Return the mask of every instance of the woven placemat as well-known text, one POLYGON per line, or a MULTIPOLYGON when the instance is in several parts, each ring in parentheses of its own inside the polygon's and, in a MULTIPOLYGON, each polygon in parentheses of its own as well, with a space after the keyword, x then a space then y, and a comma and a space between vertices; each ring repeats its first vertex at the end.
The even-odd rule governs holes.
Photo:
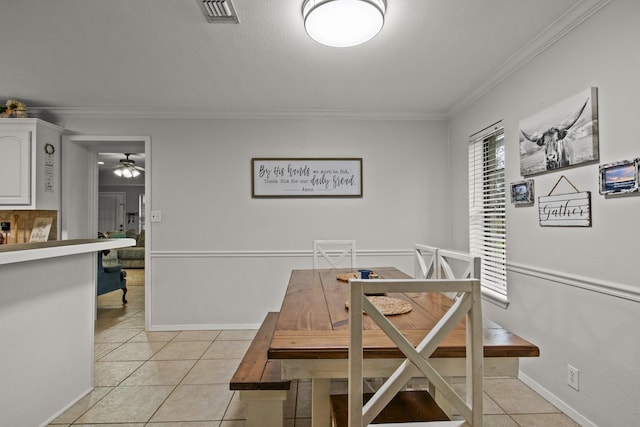
POLYGON ((339 274, 337 275, 337 279, 340 281, 347 282, 351 279, 359 279, 359 273, 357 272, 351 272, 349 273, 345 273, 339 274))
MULTIPOLYGON (((390 297, 384 296, 368 296, 369 300, 379 309, 382 314, 387 315, 397 315, 407 313, 412 310, 412 305, 407 301, 397 298, 390 297)), ((349 308, 349 303, 348 300, 345 304, 346 307, 349 308)))
MULTIPOLYGON (((337 280, 345 282, 347 282, 351 279, 357 279, 361 278, 359 272, 352 272, 348 273, 343 273, 339 274, 336 276, 337 280)), ((369 276, 369 278, 374 279, 381 278, 377 273, 373 272, 371 272, 369 276)))

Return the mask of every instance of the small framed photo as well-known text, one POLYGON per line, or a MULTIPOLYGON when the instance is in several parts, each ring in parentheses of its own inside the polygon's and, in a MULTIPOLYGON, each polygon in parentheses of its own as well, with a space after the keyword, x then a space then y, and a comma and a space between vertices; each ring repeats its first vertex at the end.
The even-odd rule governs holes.
POLYGON ((511 183, 511 202, 516 205, 530 205, 534 203, 534 181, 531 179, 522 181, 519 182, 511 183))
POLYGON ((599 170, 599 190, 600 194, 615 194, 635 192, 639 191, 640 157, 633 160, 628 160, 605 164, 600 165, 599 170))

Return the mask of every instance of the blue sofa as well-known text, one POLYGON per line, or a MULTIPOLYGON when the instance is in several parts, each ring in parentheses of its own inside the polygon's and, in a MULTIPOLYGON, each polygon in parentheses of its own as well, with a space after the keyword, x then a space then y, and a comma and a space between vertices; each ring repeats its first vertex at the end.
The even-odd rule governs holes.
POLYGON ((123 304, 128 303, 125 297, 127 292, 126 281, 126 273, 119 264, 115 265, 103 266, 102 254, 101 252, 97 255, 98 261, 97 294, 97 296, 120 289, 123 291, 122 300, 123 304))

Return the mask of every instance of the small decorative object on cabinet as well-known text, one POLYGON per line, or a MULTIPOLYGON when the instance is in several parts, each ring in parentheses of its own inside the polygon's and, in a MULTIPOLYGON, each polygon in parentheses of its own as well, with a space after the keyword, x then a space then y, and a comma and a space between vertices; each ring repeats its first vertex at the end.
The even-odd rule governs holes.
POLYGON ((25 104, 21 102, 14 99, 10 99, 4 105, 0 105, 0 118, 28 118, 27 108, 25 104))
POLYGON ((59 127, 39 119, 19 118, 0 118, 0 152, 2 152, 2 164, 0 168, 0 209, 37 209, 60 210, 60 152, 59 148, 63 129, 59 127))

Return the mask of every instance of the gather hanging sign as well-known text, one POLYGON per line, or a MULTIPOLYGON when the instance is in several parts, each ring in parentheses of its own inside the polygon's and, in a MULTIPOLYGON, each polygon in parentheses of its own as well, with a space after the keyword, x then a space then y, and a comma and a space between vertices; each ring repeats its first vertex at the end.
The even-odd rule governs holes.
POLYGON ((547 196, 541 196, 538 198, 539 220, 540 226, 549 227, 591 227, 591 195, 590 191, 580 192, 563 174, 560 178, 551 191, 547 196), (566 180, 570 185, 574 188, 575 192, 560 194, 554 194, 554 191, 562 179, 566 180))

